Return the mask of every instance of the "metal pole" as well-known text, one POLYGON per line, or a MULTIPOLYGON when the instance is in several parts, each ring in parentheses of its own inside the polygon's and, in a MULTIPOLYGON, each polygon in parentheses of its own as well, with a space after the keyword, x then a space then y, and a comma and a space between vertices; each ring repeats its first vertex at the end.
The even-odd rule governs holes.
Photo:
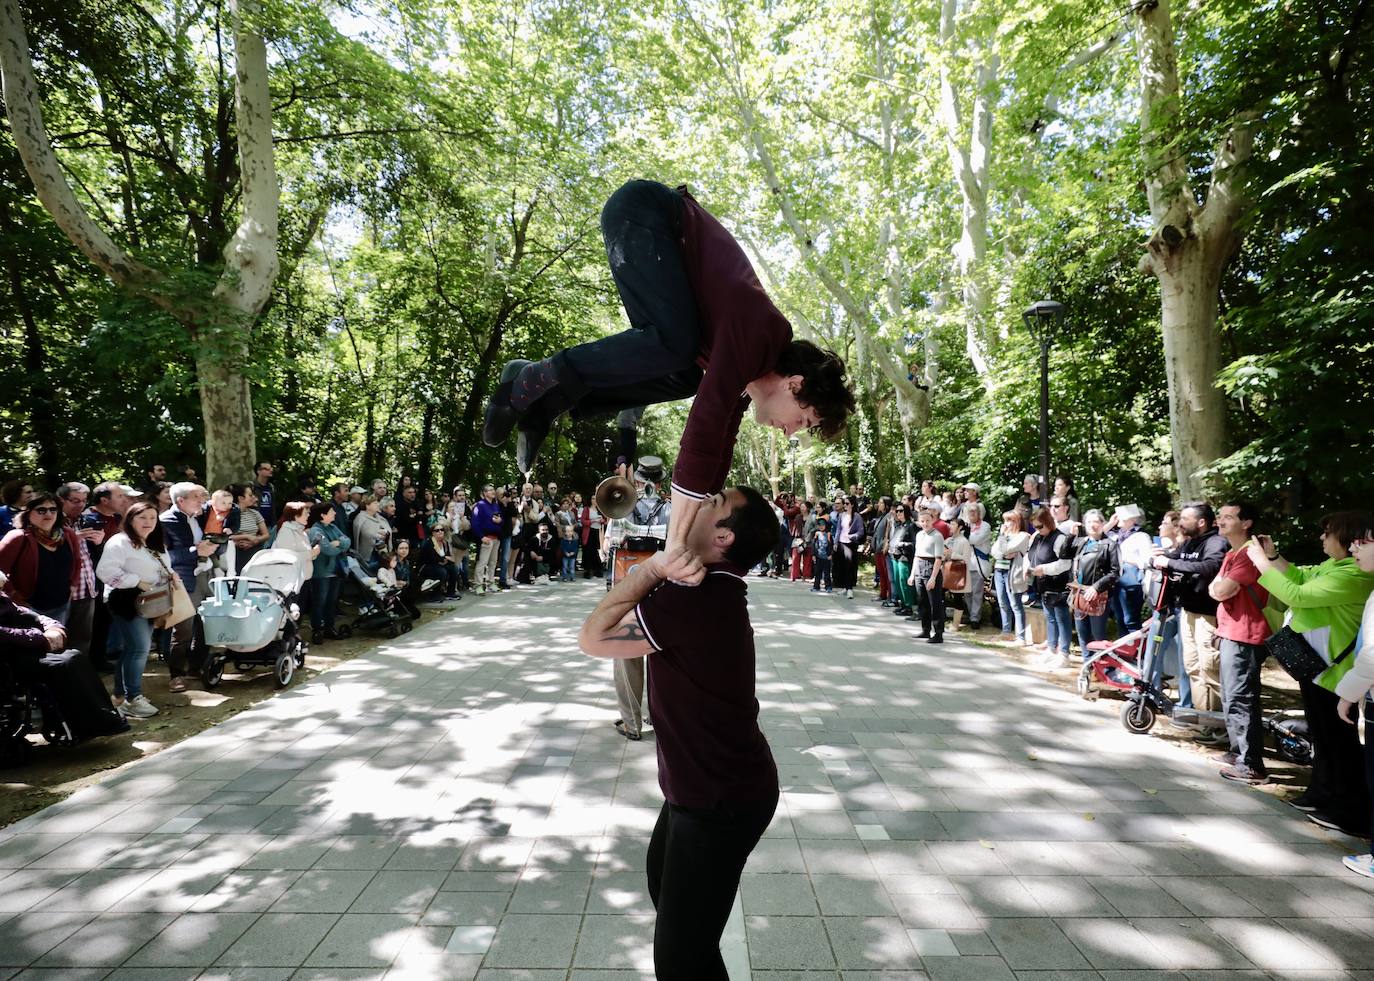
POLYGON ((1046 325, 1041 324, 1040 349, 1040 422, 1039 426, 1040 448, 1040 462, 1041 476, 1045 480, 1047 488, 1053 484, 1050 472, 1049 431, 1049 388, 1048 381, 1050 338, 1046 325))
POLYGON ((795 498, 796 480, 796 469, 795 464, 796 442, 790 443, 791 457, 791 493, 795 498))

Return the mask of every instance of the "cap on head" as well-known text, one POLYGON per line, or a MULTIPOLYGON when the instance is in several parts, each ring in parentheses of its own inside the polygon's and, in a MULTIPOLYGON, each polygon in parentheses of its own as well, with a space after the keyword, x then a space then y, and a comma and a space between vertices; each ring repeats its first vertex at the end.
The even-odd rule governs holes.
POLYGON ((656 484, 662 481, 664 473, 664 465, 661 458, 654 456, 644 456, 639 458, 637 467, 634 476, 638 480, 656 484))

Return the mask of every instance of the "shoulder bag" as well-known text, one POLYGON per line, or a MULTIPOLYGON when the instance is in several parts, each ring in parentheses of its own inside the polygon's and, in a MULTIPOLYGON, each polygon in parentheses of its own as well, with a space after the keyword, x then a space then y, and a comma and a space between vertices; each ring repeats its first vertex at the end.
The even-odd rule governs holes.
POLYGON ((1299 682, 1311 681, 1328 668, 1338 664, 1351 654, 1355 647, 1354 639, 1329 665, 1302 636, 1287 625, 1285 625, 1264 641, 1264 645, 1289 675, 1299 682))
POLYGON ((156 620, 168 615, 173 610, 173 581, 178 579, 167 567, 159 554, 154 554, 166 577, 153 589, 138 594, 135 605, 137 614, 144 619, 156 620))
POLYGON ((950 560, 943 563, 943 588, 951 592, 962 592, 966 587, 968 570, 967 563, 961 560, 950 560))
POLYGON ((1071 600, 1070 605, 1074 613, 1088 617, 1105 615, 1110 593, 1105 590, 1098 591, 1091 601, 1085 597, 1086 586, 1070 582, 1069 587, 1071 600))

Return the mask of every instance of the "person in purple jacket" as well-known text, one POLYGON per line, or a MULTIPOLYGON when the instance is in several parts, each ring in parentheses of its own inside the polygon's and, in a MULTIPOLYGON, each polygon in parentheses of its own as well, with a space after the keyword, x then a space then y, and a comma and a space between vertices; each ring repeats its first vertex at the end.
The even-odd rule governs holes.
POLYGON ((471 531, 480 543, 476 575, 479 585, 479 593, 485 595, 492 586, 501 553, 504 520, 502 506, 498 500, 494 485, 488 484, 483 487, 482 497, 473 508, 471 522, 471 531))
MULTIPOLYGON (((743 413, 752 401, 756 420, 790 435, 805 428, 831 439, 842 431, 856 404, 839 357, 807 341, 793 339, 791 325, 770 300, 738 242, 686 190, 640 179, 626 183, 610 197, 601 214, 601 226, 611 271, 631 326, 622 333, 561 351, 539 362, 508 362, 486 411, 483 438, 488 446, 499 447, 518 426, 517 465, 526 474, 532 469, 539 447, 559 415, 568 410, 576 417, 604 414, 695 396, 675 464, 672 485, 674 511, 666 544, 682 546, 701 501, 724 487, 743 413)), ((704 572, 698 562, 690 566, 688 582, 700 582, 704 572)))

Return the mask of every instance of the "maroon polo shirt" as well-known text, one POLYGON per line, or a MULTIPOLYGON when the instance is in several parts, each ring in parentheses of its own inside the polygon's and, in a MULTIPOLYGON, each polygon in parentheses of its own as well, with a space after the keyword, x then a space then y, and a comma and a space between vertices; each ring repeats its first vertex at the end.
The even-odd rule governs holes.
POLYGON ((684 190, 682 257, 697 302, 702 336, 697 365, 705 370, 686 424, 673 472, 673 491, 698 500, 722 490, 731 464, 737 433, 749 400, 744 394, 745 385, 773 371, 792 334, 790 324, 769 298, 744 252, 728 231, 684 190))
POLYGON ((759 707, 755 693, 755 652, 746 599, 747 589, 741 570, 725 564, 711 565, 703 583, 694 587, 665 582, 654 589, 635 609, 637 618, 655 652, 649 657, 648 700, 654 724, 660 786, 668 803, 686 807, 711 807, 720 803, 742 803, 767 799, 778 794, 778 772, 766 739, 758 726, 759 707))

